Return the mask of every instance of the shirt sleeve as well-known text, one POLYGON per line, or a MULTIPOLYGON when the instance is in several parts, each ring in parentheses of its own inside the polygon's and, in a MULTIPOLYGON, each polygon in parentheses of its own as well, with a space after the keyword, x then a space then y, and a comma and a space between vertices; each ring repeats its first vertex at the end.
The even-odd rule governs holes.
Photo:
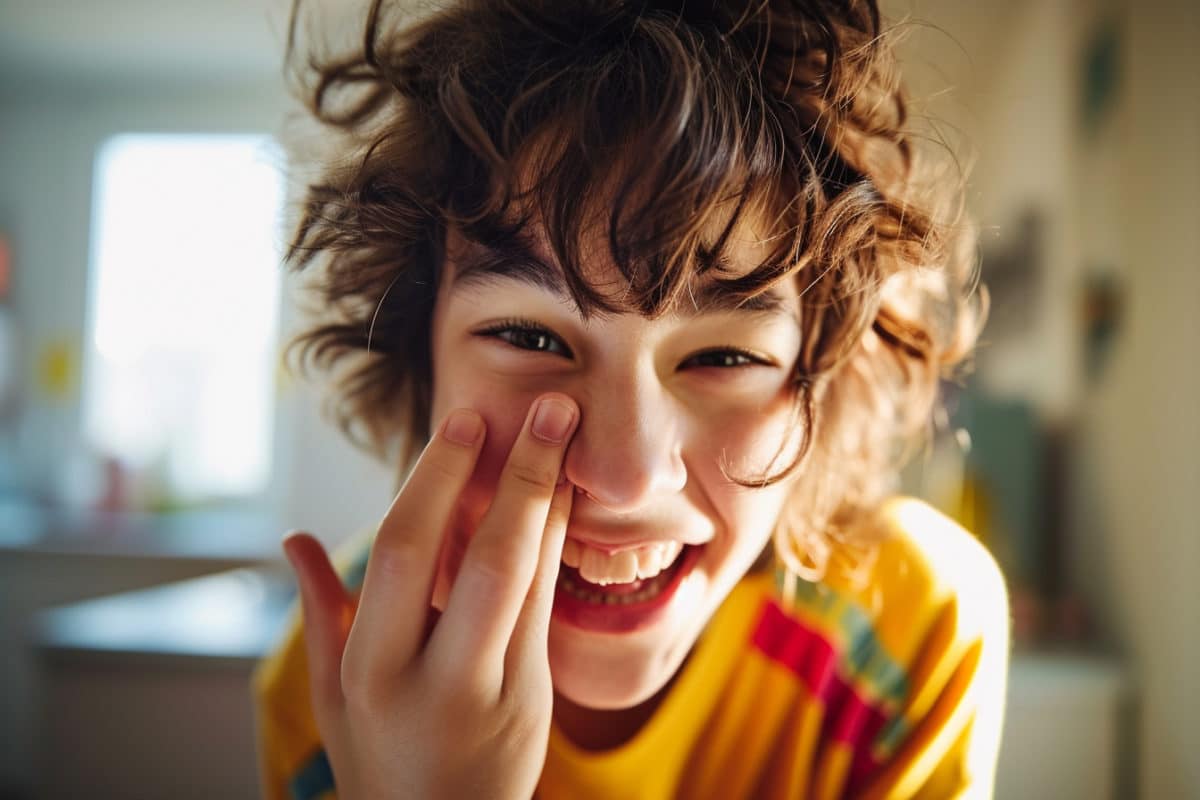
POLYGON ((891 758, 869 782, 861 796, 865 798, 929 798, 992 798, 1003 718, 1010 636, 1008 601, 1004 579, 994 560, 974 538, 958 529, 955 536, 941 536, 925 545, 937 548, 930 557, 934 572, 943 578, 935 599, 937 612, 913 664, 911 689, 892 732, 898 743, 891 758))

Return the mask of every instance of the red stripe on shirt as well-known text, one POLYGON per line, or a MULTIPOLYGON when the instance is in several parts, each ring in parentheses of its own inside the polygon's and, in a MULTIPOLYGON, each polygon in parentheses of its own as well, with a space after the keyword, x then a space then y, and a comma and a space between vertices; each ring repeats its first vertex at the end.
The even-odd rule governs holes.
POLYGON ((811 696, 821 701, 825 707, 822 740, 844 743, 852 749, 851 785, 858 785, 881 765, 872 755, 872 744, 889 718, 882 709, 864 699, 837 671, 840 653, 834 643, 814 629, 787 615, 776 602, 767 601, 751 636, 752 644, 767 657, 791 670, 800 680, 811 696))

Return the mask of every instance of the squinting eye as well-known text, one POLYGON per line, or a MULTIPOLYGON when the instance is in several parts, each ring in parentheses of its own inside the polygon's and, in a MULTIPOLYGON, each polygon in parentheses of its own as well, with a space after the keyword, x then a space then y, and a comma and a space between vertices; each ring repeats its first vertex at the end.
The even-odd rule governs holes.
POLYGON ((693 356, 683 363, 682 367, 704 367, 733 368, 767 364, 763 360, 743 351, 730 349, 706 351, 693 356))
POLYGON ((479 335, 498 339, 522 350, 554 354, 569 358, 573 357, 571 350, 555 335, 544 328, 522 322, 506 322, 478 332, 479 335))

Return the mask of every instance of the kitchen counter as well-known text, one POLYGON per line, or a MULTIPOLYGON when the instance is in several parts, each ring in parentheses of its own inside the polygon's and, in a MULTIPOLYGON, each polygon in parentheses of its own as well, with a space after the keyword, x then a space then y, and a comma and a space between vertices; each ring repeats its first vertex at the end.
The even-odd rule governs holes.
POLYGON ((37 649, 43 658, 105 659, 117 655, 121 663, 132 664, 141 660, 163 661, 186 659, 197 662, 222 661, 250 665, 269 650, 282 628, 295 593, 295 584, 284 566, 251 569, 242 568, 152 588, 94 599, 42 612, 37 618, 35 637, 37 649))
POLYGON ((279 541, 285 531, 275 519, 267 513, 236 509, 213 509, 164 513, 134 512, 103 512, 45 507, 23 502, 0 501, 0 555, 22 553, 118 556, 140 558, 172 558, 259 561, 280 559, 279 541))

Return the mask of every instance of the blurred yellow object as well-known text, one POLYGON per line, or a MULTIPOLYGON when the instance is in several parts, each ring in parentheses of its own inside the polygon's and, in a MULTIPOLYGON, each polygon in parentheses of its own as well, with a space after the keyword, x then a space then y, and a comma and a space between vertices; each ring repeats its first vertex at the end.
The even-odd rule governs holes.
POLYGON ((38 386, 46 397, 53 400, 65 399, 73 393, 77 385, 79 357, 79 350, 74 341, 64 339, 48 341, 42 348, 37 363, 38 386))
POLYGON ((993 505, 990 494, 985 484, 979 480, 972 470, 965 469, 957 505, 949 510, 949 515, 962 526, 973 533, 985 547, 992 551, 993 539, 993 505))

